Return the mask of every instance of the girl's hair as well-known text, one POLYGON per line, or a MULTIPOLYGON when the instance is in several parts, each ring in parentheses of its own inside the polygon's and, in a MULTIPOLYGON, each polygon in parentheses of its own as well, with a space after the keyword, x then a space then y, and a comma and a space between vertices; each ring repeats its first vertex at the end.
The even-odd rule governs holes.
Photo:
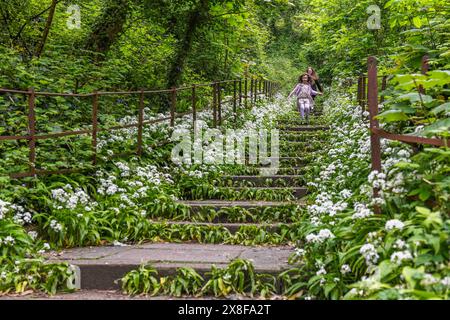
POLYGON ((312 79, 310 75, 306 73, 305 73, 303 74, 299 77, 299 78, 298 82, 301 83, 303 83, 303 77, 307 76, 308 78, 308 82, 311 83, 312 81, 312 79))
POLYGON ((319 77, 314 69, 315 68, 309 67, 308 67, 306 71, 307 74, 310 68, 312 70, 312 74, 311 78, 314 80, 319 80, 319 77))

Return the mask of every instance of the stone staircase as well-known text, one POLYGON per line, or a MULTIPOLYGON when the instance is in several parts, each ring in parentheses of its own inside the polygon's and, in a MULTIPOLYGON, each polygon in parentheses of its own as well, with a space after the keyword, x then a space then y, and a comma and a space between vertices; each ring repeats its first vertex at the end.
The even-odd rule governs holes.
MULTIPOLYGON (((215 244, 177 243, 150 243, 135 246, 113 247, 85 248, 73 249, 49 256, 50 261, 67 262, 76 266, 79 276, 79 285, 82 290, 118 290, 119 286, 116 281, 132 270, 137 269, 142 263, 148 263, 158 269, 160 276, 174 274, 179 267, 191 267, 201 274, 208 272, 212 265, 224 266, 236 258, 249 259, 253 262, 256 272, 278 275, 282 271, 289 269, 288 260, 294 249, 293 245, 269 246, 250 246, 215 244)), ((269 207, 275 210, 279 208, 305 207, 304 197, 309 193, 303 175, 309 166, 314 166, 314 157, 312 151, 324 148, 323 142, 328 132, 329 127, 314 123, 316 118, 312 117, 311 125, 303 125, 300 120, 279 119, 281 167, 277 175, 267 177, 259 175, 258 168, 246 167, 242 169, 243 174, 226 176, 219 181, 211 181, 212 186, 226 187, 241 193, 247 190, 278 192, 290 190, 289 201, 265 201, 245 200, 235 201, 224 199, 186 199, 178 202, 194 215, 204 211, 212 210, 219 211, 230 208, 239 211, 250 211, 256 215, 269 207)), ((266 222, 249 219, 243 223, 230 220, 225 212, 213 220, 206 222, 193 219, 182 221, 157 220, 168 225, 190 225, 211 228, 218 227, 226 229, 231 234, 235 234, 243 227, 254 227, 268 233, 277 233, 282 225, 290 225, 291 222, 275 217, 266 222)))

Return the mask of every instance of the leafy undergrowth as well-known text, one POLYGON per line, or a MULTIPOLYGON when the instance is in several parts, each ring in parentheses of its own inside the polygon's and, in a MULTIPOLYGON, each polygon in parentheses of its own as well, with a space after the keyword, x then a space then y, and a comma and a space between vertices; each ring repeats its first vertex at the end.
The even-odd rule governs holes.
POLYGON ((230 262, 230 264, 224 268, 219 268, 213 265, 210 271, 203 276, 191 268, 178 268, 176 274, 172 276, 161 277, 156 269, 149 265, 143 265, 137 270, 131 271, 121 279, 122 289, 124 293, 132 295, 164 295, 177 297, 186 296, 197 297, 204 296, 227 297, 231 295, 242 295, 242 296, 267 298, 277 294, 277 286, 280 280, 275 276, 268 274, 260 274, 256 272, 251 262, 247 260, 237 259, 230 262))
MULTIPOLYGON (((54 294, 57 290, 72 289, 73 273, 67 265, 54 265, 44 264, 41 254, 51 249, 56 250, 64 248, 124 243, 137 243, 143 241, 194 241, 203 243, 258 244, 266 245, 294 242, 296 237, 290 226, 281 226, 279 233, 269 232, 263 228, 243 227, 234 235, 222 227, 183 225, 170 225, 164 222, 155 222, 151 220, 189 220, 193 214, 189 208, 176 202, 185 196, 186 185, 194 181, 200 185, 207 185, 209 181, 234 170, 239 166, 201 165, 173 165, 170 160, 174 141, 159 148, 149 147, 170 139, 170 133, 191 131, 192 127, 192 116, 187 116, 177 121, 175 129, 170 129, 166 122, 145 127, 143 138, 147 148, 143 157, 111 160, 111 155, 134 145, 127 137, 138 135, 135 129, 118 130, 109 136, 102 135, 99 140, 100 165, 97 170, 90 169, 83 174, 59 175, 15 181, 4 177, 0 180, 0 246, 2 250, 0 292, 11 293, 20 293, 30 290, 41 290, 54 294)), ((237 121, 225 122, 224 127, 241 127, 244 131, 264 127, 270 128, 277 114, 274 110, 280 111, 279 104, 263 102, 255 109, 242 110, 237 121)), ((281 222, 290 221, 297 216, 297 207, 287 207, 276 210, 266 210, 259 216, 258 212, 225 210, 196 216, 210 221, 222 215, 235 221, 242 219, 258 222, 277 221, 279 216, 281 222)), ((198 112, 198 119, 206 130, 212 116, 211 111, 198 112)), ((225 197, 234 197, 228 188, 224 188, 210 196, 225 197)), ((276 196, 270 193, 254 194, 255 199, 274 200, 276 196)), ((230 104, 222 106, 224 118, 233 114, 230 104)), ((14 162, 18 154, 11 153, 11 157, 5 160, 14 162)), ((124 118, 120 123, 124 125, 133 119, 124 118)), ((286 190, 278 199, 289 197, 286 190)), ((204 156, 214 158, 214 152, 204 156)), ((78 148, 77 144, 71 145, 69 140, 69 147, 78 148)), ((286 111, 291 106, 285 105, 286 111)))
MULTIPOLYGON (((310 170, 310 186, 314 191, 310 198, 314 202, 301 217, 299 232, 305 240, 292 257, 297 267, 291 272, 307 280, 294 282, 289 293, 301 299, 448 299, 450 286, 449 247, 450 226, 449 213, 449 199, 450 183, 449 176, 450 152, 448 148, 424 148, 415 152, 406 144, 382 140, 383 160, 383 173, 371 172, 370 143, 367 121, 363 121, 349 98, 339 92, 327 100, 326 112, 332 115, 333 133, 330 143, 334 148, 323 152, 316 162, 321 164, 310 170), (379 196, 375 197, 372 188, 380 188, 379 196), (380 208, 381 214, 377 215, 374 211, 375 205, 380 208)), ((445 135, 446 128, 439 132, 433 131, 437 135, 445 135)), ((391 125, 390 131, 402 130, 391 125)))

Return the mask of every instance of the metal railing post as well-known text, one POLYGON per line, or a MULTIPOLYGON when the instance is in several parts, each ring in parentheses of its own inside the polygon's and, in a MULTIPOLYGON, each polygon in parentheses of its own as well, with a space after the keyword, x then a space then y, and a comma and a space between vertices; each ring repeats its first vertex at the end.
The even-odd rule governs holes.
POLYGON ((97 145, 98 125, 98 98, 99 96, 97 91, 95 91, 93 96, 93 100, 92 119, 92 145, 93 157, 92 162, 95 167, 97 164, 97 145))
POLYGON ((144 112, 144 91, 142 88, 140 95, 139 107, 138 124, 138 145, 137 152, 139 156, 142 156, 143 152, 143 132, 144 112))
POLYGON ((28 114, 29 146, 29 158, 30 174, 35 177, 36 173, 36 126, 35 103, 35 89, 30 87, 28 94, 29 100, 28 98, 29 110, 28 114))
MULTIPOLYGON (((372 171, 376 171, 381 173, 382 169, 381 158, 381 148, 380 137, 373 131, 379 128, 379 123, 376 117, 378 114, 378 88, 377 65, 377 61, 375 57, 368 57, 368 104, 370 115, 371 143, 371 151, 372 171)), ((374 198, 377 198, 379 194, 379 190, 374 187, 374 198)), ((378 214, 382 213, 379 206, 375 207, 375 212, 378 214)))

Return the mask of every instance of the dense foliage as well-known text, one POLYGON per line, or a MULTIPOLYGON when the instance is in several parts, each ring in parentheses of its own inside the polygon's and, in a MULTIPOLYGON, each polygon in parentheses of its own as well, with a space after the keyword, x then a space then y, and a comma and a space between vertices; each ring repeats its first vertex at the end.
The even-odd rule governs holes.
MULTIPOLYGON (((325 116, 312 121, 332 124, 332 134, 303 135, 296 146, 281 146, 309 162, 297 184, 309 183, 310 193, 306 209, 293 205, 256 211, 234 208, 193 213, 177 201, 207 199, 292 201, 292 185, 281 185, 277 193, 242 184, 247 190, 236 191, 224 175, 253 173, 252 168, 240 166, 191 165, 175 166, 169 161, 174 141, 168 139, 173 132, 185 133, 192 131, 192 115, 180 118, 173 129, 166 123, 147 125, 143 131, 144 156, 118 159, 113 155, 136 150, 136 128, 99 133, 99 167, 91 167, 92 149, 89 135, 39 141, 37 169, 80 168, 84 173, 12 180, 8 174, 29 169, 28 141, 0 141, 0 293, 40 290, 50 293, 75 288, 72 270, 66 265, 44 263, 42 256, 48 250, 79 246, 131 243, 143 241, 189 241, 251 245, 298 245, 291 260, 294 268, 276 278, 257 275, 247 261, 234 261, 227 269, 212 269, 207 283, 193 269, 183 268, 172 278, 160 277, 150 265, 130 273, 122 280, 124 290, 129 293, 184 295, 273 294, 276 281, 282 281, 287 297, 305 299, 449 299, 449 188, 450 153, 448 147, 414 146, 383 140, 383 172, 371 172, 368 124, 355 100, 356 76, 366 72, 368 55, 377 56, 380 73, 390 75, 378 118, 387 132, 448 139, 450 130, 449 107, 450 64, 449 7, 446 0, 173 0, 73 0, 0 0, 0 88, 75 93, 89 93, 95 90, 160 89, 253 75, 278 81, 286 93, 309 65, 316 67, 328 94, 316 100, 323 105, 325 116), (165 220, 210 222, 224 217, 233 222, 280 223, 277 233, 262 228, 247 225, 234 234, 222 227, 170 224, 165 220), (423 54, 429 54, 430 73, 419 74, 423 54), (372 186, 381 189, 380 197, 373 199, 372 186), (379 7, 379 28, 367 28, 378 19, 377 11, 379 7), (374 205, 381 206, 382 215, 374 215, 374 205)), ((90 128, 92 101, 87 98, 40 97, 36 98, 37 130, 40 134, 90 128)), ((274 128, 276 118, 293 119, 292 106, 281 95, 274 101, 260 101, 253 109, 242 109, 234 116, 230 103, 223 106, 224 128, 274 128)), ((0 93, 0 136, 28 134, 26 95, 0 93)), ((101 98, 99 124, 105 127, 130 124, 137 119, 138 96, 113 95, 101 98)), ((167 117, 169 96, 157 93, 144 98, 146 121, 167 117)), ((198 90, 198 108, 211 105, 211 87, 198 90)), ((190 93, 179 93, 178 112, 189 110, 190 93)), ((197 115, 207 129, 211 125, 212 111, 204 110, 197 115)), ((223 89, 224 98, 232 96, 231 86, 223 89)))

